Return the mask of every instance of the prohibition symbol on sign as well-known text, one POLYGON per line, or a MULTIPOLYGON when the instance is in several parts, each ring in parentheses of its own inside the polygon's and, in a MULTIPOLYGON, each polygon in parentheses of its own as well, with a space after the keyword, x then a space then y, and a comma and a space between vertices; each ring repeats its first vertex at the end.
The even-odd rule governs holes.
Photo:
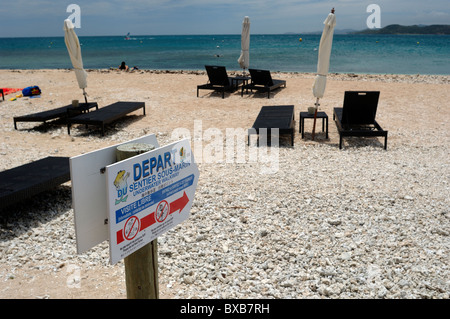
POLYGON ((130 240, 131 240, 136 236, 139 231, 139 219, 135 216, 131 216, 126 222, 124 226, 123 232, 125 239, 130 240))
POLYGON ((162 200, 164 201, 159 202, 156 208, 155 215, 156 220, 159 222, 163 222, 169 214, 169 205, 167 201, 166 200, 162 200))

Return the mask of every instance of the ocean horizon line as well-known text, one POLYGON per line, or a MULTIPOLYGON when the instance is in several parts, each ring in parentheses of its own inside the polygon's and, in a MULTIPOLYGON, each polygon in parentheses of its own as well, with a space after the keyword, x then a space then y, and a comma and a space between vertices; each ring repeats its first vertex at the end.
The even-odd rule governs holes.
MULTIPOLYGON (((241 36, 241 33, 218 33, 216 34, 135 34, 129 35, 130 38, 143 37, 171 37, 194 36, 241 36)), ((361 37, 396 36, 400 37, 405 36, 435 36, 450 37, 450 35, 446 34, 358 34, 352 32, 358 32, 358 29, 349 33, 335 33, 334 36, 352 36, 361 37)), ((274 33, 253 33, 249 36, 266 36, 293 36, 297 35, 320 36, 322 31, 309 31, 307 32, 296 32, 274 33)), ((34 36, 27 36, 5 37, 0 36, 0 39, 34 39, 57 38, 65 38, 63 33, 60 35, 34 36)), ((79 38, 100 37, 119 37, 124 38, 128 35, 123 34, 121 35, 78 35, 79 38)))
MULTIPOLYGON (((234 33, 225 33, 223 34, 143 34, 139 34, 128 35, 132 38, 139 37, 150 37, 155 36, 159 37, 163 37, 192 36, 241 36, 241 33, 232 34, 234 33)), ((64 34, 59 35, 50 36, 29 36, 7 37, 0 37, 0 39, 31 39, 54 38, 64 38, 64 34)), ((318 35, 315 33, 308 32, 302 33, 285 32, 287 33, 262 33, 260 34, 254 33, 250 35, 260 36, 269 35, 269 36, 280 35, 286 35, 290 36, 295 35, 318 35)), ((119 35, 80 35, 76 35, 80 38, 95 37, 120 37, 125 38, 127 34, 119 35)))

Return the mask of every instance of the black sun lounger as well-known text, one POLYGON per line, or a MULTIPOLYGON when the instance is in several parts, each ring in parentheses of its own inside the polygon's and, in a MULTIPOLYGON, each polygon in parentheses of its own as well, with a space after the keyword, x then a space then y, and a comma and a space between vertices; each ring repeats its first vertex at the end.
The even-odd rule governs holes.
POLYGON ((23 201, 42 192, 56 187, 70 180, 70 166, 68 157, 49 157, 1 172, 0 173, 0 209, 15 203, 23 201))
POLYGON ((92 102, 90 103, 80 103, 78 107, 76 107, 69 105, 54 109, 26 115, 23 116, 13 117, 15 130, 17 127, 17 122, 46 122, 52 120, 64 118, 80 114, 80 113, 89 112, 90 109, 95 107, 98 110, 98 106, 96 102, 92 102))
POLYGON ((359 137, 384 137, 384 149, 387 149, 387 139, 388 131, 383 130, 375 119, 380 92, 378 91, 345 91, 343 108, 334 108, 333 118, 335 121, 340 138, 339 147, 342 150, 342 145, 343 137, 348 137, 352 136, 359 137))
POLYGON ((84 124, 89 125, 100 126, 102 131, 102 135, 104 135, 105 129, 105 125, 113 122, 123 117, 128 114, 141 108, 143 109, 143 113, 145 116, 145 102, 126 102, 120 101, 91 112, 82 114, 72 117, 68 118, 67 123, 68 133, 70 136, 70 126, 73 124, 84 124))
POLYGON ((260 111, 251 129, 248 130, 248 142, 250 145, 250 135, 255 134, 259 135, 261 129, 267 129, 267 133, 269 136, 271 129, 279 128, 279 135, 288 134, 291 136, 291 145, 294 146, 294 127, 295 123, 294 116, 294 105, 282 105, 278 106, 263 106, 260 111))
POLYGON ((272 79, 271 74, 269 70, 249 69, 251 77, 251 83, 242 86, 241 95, 242 97, 244 90, 256 90, 260 92, 267 92, 267 97, 270 98, 270 93, 274 90, 281 87, 286 87, 286 81, 282 80, 272 79))
POLYGON ((206 89, 211 90, 218 91, 222 93, 222 98, 224 98, 225 92, 233 92, 236 90, 238 83, 233 83, 233 77, 228 77, 226 69, 224 66, 214 66, 206 65, 205 68, 207 72, 208 78, 208 83, 201 85, 197 85, 197 98, 199 95, 199 89, 206 89))

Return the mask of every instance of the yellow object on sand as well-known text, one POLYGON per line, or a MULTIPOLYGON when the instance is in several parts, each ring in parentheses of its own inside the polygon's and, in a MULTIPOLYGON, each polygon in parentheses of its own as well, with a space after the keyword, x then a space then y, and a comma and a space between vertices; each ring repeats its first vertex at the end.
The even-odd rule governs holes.
POLYGON ((15 101, 16 100, 15 96, 14 98, 11 98, 10 101, 15 101))

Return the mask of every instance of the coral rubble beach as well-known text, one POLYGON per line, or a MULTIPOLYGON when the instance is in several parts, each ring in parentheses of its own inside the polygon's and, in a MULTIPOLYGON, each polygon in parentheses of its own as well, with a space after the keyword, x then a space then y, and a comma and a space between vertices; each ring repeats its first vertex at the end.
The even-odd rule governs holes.
MULTIPOLYGON (((5 96, 5 101, 0 102, 0 170, 5 170, 48 156, 74 156, 153 133, 162 146, 179 138, 179 131, 194 133, 194 128, 201 131, 203 145, 202 159, 198 157, 200 177, 190 218, 158 238, 160 298, 359 298, 427 298, 450 299, 450 221, 449 198, 450 76, 430 75, 398 75, 330 74, 320 108, 329 115, 329 140, 322 134, 320 119, 317 124, 315 141, 311 141, 312 122, 305 121, 305 140, 298 132, 299 111, 305 111, 316 102, 311 90, 315 74, 271 72, 273 77, 287 80, 287 87, 276 92, 268 100, 264 94, 226 94, 225 98, 204 89, 196 96, 196 86, 207 82, 204 71, 174 71, 142 70, 126 73, 113 70, 88 70, 88 100, 97 102, 100 107, 119 101, 145 101, 147 116, 138 111, 108 127, 103 138, 96 128, 74 125, 69 136, 66 126, 60 124, 18 123, 18 130, 14 129, 13 117, 50 109, 69 104, 74 99, 84 100, 73 70, 0 70, 0 82, 3 87, 21 88, 37 84, 42 90, 41 98, 20 98, 10 101, 17 93, 5 96), (281 141, 275 171, 263 174, 263 167, 274 163, 240 161, 225 156, 226 128, 250 129, 262 105, 295 105, 296 134, 294 148, 281 141), (338 150, 339 139, 332 117, 333 107, 341 106, 346 90, 381 91, 376 120, 389 132, 387 152, 382 148, 383 141, 377 138, 344 140, 344 149, 338 150), (224 153, 207 154, 213 140, 224 153)), ((0 215, 0 298, 126 298, 123 262, 110 266, 108 243, 103 243, 83 254, 77 256, 70 182, 4 211, 0 215)))

